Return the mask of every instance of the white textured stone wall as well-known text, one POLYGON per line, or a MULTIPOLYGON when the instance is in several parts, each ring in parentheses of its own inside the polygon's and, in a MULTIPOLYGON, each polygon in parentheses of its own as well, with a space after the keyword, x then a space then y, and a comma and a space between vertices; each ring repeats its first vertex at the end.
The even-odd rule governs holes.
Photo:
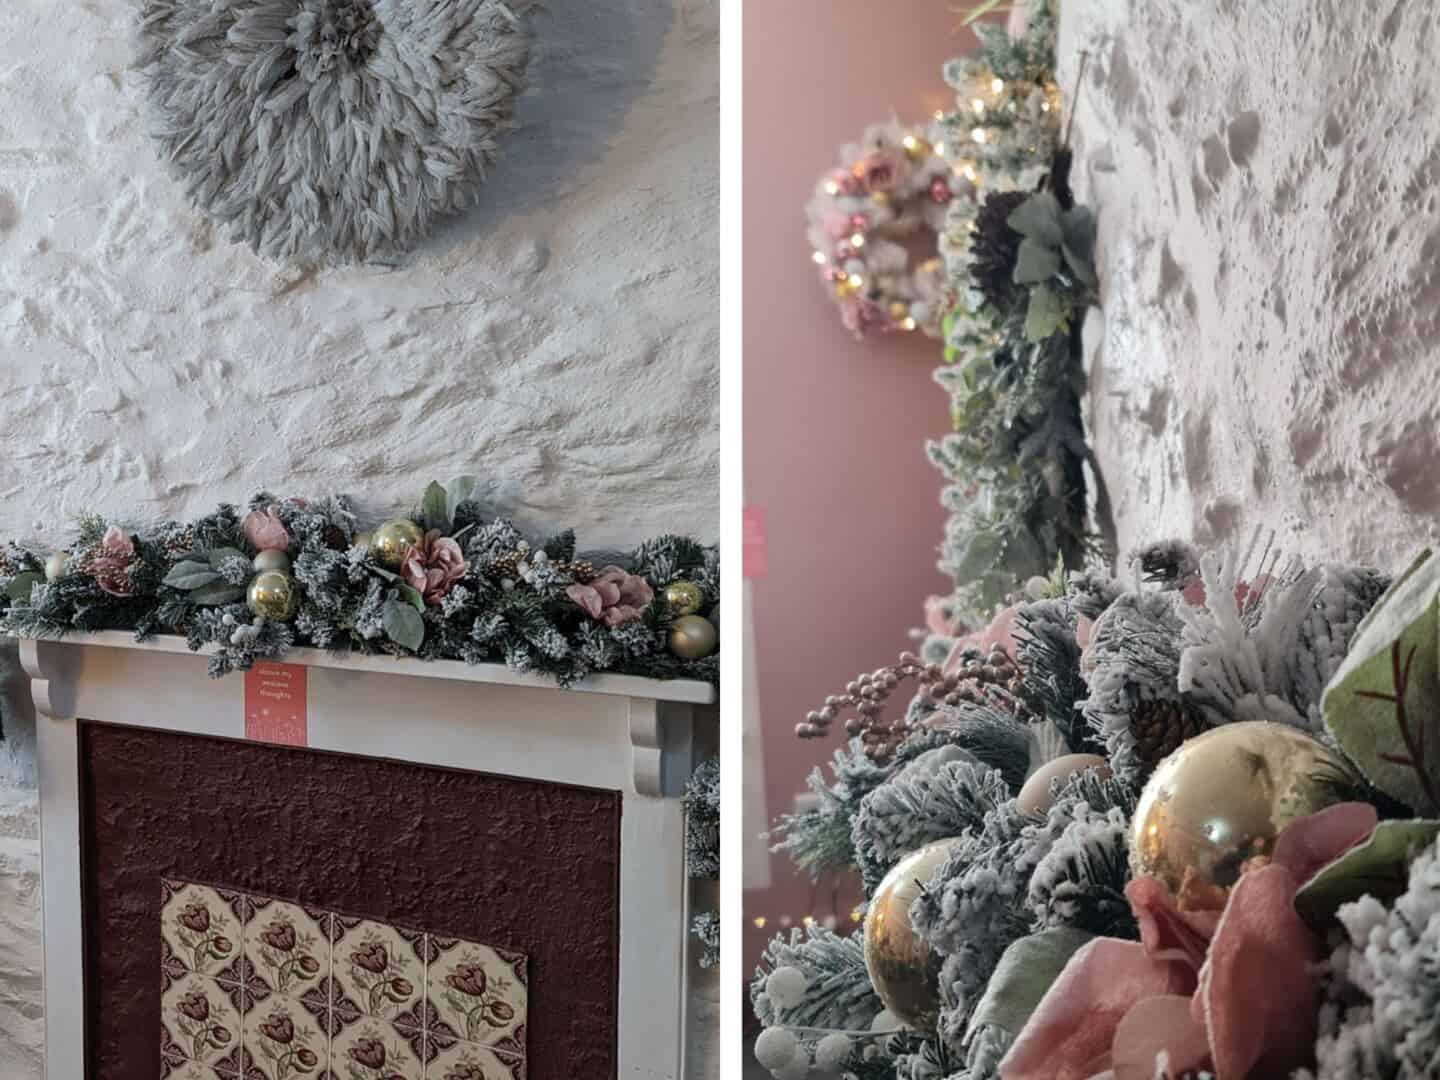
POLYGON ((1090 58, 1079 92, 1075 128, 1077 193, 1098 211, 1104 320, 1088 323, 1095 447, 1114 498, 1122 553, 1151 538, 1177 537, 1244 544, 1256 528, 1276 531, 1280 549, 1307 559, 1367 560, 1387 569, 1405 562, 1440 526, 1440 237, 1435 224, 1440 184, 1440 34, 1431 4, 1391 0, 1376 5, 1332 0, 1269 4, 1187 0, 1064 0, 1061 31, 1061 86, 1071 95, 1082 49, 1090 58))
POLYGON ((368 496, 377 510, 414 500, 427 480, 476 471, 494 501, 526 522, 574 525, 583 545, 616 546, 669 530, 718 537, 717 275, 718 19, 716 0, 551 0, 533 22, 537 45, 532 84, 482 203, 401 265, 318 271, 268 264, 217 235, 187 205, 145 137, 140 83, 128 69, 133 0, 3 0, 0 16, 0 535, 59 534, 76 511, 189 515, 266 488, 299 494, 344 491, 368 496))

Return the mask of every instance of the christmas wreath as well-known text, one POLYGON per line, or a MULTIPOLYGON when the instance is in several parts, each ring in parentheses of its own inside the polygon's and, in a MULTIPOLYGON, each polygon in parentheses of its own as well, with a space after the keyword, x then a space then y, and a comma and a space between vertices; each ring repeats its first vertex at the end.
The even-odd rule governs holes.
POLYGON ((12 543, 0 556, 0 631, 20 637, 52 637, 75 631, 130 630, 140 639, 163 633, 184 634, 192 649, 211 648, 210 671, 216 677, 301 646, 470 662, 503 662, 514 670, 548 675, 564 686, 598 671, 718 682, 719 551, 684 537, 666 536, 647 542, 626 556, 577 554, 573 530, 532 542, 508 519, 486 516, 475 499, 476 478, 463 476, 445 485, 431 483, 413 512, 362 530, 349 500, 342 496, 311 501, 258 494, 244 513, 229 503, 190 523, 167 521, 138 528, 92 516, 82 519, 74 545, 54 553, 12 543))
POLYGON ((777 822, 778 846, 811 872, 858 869, 868 894, 861 928, 848 937, 817 926, 772 941, 751 985, 752 1006, 765 1027, 755 1053, 782 1080, 800 1080, 812 1067, 866 1080, 1068 1080, 1091 1077, 1341 1080, 1433 1077, 1440 1057, 1440 936, 1440 560, 1427 551, 1394 578, 1368 567, 1303 567, 1271 555, 1207 554, 1173 542, 1141 552, 1139 584, 1127 587, 1101 573, 1057 574, 936 666, 911 658, 859 678, 802 724, 802 735, 822 736, 848 712, 849 746, 835 755, 833 780, 811 776, 819 807, 777 822), (902 720, 882 720, 884 701, 910 679, 921 685, 902 720))

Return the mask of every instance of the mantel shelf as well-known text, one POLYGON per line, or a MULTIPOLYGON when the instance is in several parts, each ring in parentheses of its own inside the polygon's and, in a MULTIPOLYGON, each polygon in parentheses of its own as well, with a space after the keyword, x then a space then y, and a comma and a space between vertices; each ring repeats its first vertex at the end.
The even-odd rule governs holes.
MULTIPOLYGON (((557 683, 547 677, 516 672, 501 664, 472 664, 451 660, 426 661, 381 654, 337 653, 311 648, 295 648, 286 653, 281 662, 318 668, 431 678, 462 682, 561 690, 557 683)), ((601 674, 586 677, 565 689, 570 692, 599 694, 666 702, 708 705, 716 701, 716 689, 709 683, 692 680, 661 680, 629 675, 601 674)), ((181 636, 162 635, 140 642, 126 631, 98 631, 43 639, 76 645, 186 655, 201 657, 216 651, 212 645, 194 653, 181 636)))

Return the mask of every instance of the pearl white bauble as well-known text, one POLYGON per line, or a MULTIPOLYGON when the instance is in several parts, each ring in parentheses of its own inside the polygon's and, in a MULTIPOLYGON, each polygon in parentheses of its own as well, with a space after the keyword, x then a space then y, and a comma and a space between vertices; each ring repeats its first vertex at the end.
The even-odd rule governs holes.
POLYGON ((770 1027, 761 1032, 756 1039, 754 1050, 756 1060, 763 1066, 773 1072, 791 1065, 801 1053, 800 1043, 795 1034, 788 1029, 781 1027, 770 1027))
POLYGON ((765 990, 772 1003, 781 1008, 793 1007, 801 1002, 809 985, 809 980, 801 969, 791 966, 782 966, 771 973, 766 982, 765 990))
POLYGON ((1017 798, 1016 805, 1021 812, 1031 814, 1047 812, 1053 804, 1050 790, 1051 782, 1056 779, 1065 780, 1079 772, 1093 767, 1103 779, 1112 775, 1105 758, 1095 754, 1070 754, 1055 759, 1042 766, 1026 780, 1017 798))
POLYGON ((286 552, 278 550, 267 550, 258 552, 252 561, 252 567, 257 573, 271 571, 288 572, 291 568, 291 560, 286 552))
POLYGON ((810 1066, 802 1055, 789 1065, 777 1070, 772 1070, 772 1077, 776 1080, 807 1080, 810 1073, 810 1066))
POLYGON ((44 566, 44 574, 47 582, 54 582, 65 575, 69 558, 68 552, 58 551, 50 555, 44 566))
POLYGON ((815 1048, 815 1064, 818 1069, 833 1071, 840 1068, 851 1055, 853 1051, 853 1043, 848 1035, 835 1031, 821 1039, 815 1048))
POLYGON ((929 304, 923 301, 916 301, 911 304, 909 311, 910 317, 914 318, 917 323, 922 324, 926 323, 930 320, 931 310, 929 304))

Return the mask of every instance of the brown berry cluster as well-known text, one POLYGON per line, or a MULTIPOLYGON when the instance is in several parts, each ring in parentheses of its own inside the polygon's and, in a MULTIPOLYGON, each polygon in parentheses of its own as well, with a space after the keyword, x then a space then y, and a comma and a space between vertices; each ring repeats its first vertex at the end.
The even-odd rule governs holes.
POLYGON ((869 757, 877 761, 886 761, 917 726, 904 716, 891 721, 882 717, 889 698, 901 684, 914 678, 921 694, 940 705, 957 706, 966 702, 983 704, 994 687, 1012 691, 1019 678, 1019 670, 1003 645, 994 644, 986 654, 977 649, 962 654, 960 664, 948 672, 940 664, 927 664, 911 653, 903 653, 896 664, 862 674, 848 684, 842 694, 828 696, 820 709, 811 711, 796 728, 798 738, 826 737, 842 712, 853 709, 854 713, 844 721, 846 735, 860 738, 869 757))
MULTIPOLYGON (((490 566, 489 573, 501 578, 518 576, 518 565, 529 556, 530 551, 511 551, 494 559, 490 566)), ((584 560, 560 561, 553 564, 555 570, 561 574, 567 574, 582 584, 593 580, 596 575, 596 569, 591 562, 584 560)))

